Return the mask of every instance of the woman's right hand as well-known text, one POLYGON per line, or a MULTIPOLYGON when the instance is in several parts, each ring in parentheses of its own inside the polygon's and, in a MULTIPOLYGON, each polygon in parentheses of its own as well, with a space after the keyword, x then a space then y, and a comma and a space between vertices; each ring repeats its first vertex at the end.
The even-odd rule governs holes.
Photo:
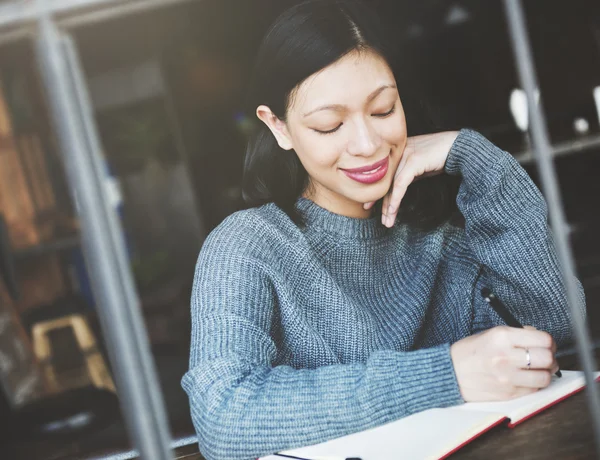
POLYGON ((465 338, 453 344, 450 350, 457 380, 463 399, 467 402, 508 400, 534 392, 549 385, 552 374, 559 369, 555 357, 556 346, 550 334, 528 326, 523 329, 499 326, 465 338), (529 351, 530 367, 526 365, 529 351))

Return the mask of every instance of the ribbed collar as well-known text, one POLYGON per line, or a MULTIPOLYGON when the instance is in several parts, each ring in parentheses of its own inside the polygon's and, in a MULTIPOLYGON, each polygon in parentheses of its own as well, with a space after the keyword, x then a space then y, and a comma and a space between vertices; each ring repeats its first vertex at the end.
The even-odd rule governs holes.
POLYGON ((296 207, 304 218, 307 228, 318 228, 339 236, 353 238, 371 238, 380 236, 385 234, 391 230, 381 224, 380 217, 377 216, 365 219, 348 217, 333 213, 319 206, 307 198, 301 197, 296 203, 296 207))

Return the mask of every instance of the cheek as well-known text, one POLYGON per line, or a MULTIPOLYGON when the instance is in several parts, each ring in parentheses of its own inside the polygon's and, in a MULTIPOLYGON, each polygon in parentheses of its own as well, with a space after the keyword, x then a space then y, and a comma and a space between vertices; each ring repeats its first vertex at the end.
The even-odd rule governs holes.
POLYGON ((397 113, 397 115, 387 120, 385 124, 382 126, 382 130, 380 132, 383 138, 390 144, 399 147, 403 147, 406 141, 407 134, 405 121, 403 115, 397 113))
POLYGON ((333 166, 337 164, 342 149, 333 138, 333 136, 315 134, 307 136, 295 144, 296 146, 296 152, 307 171, 333 166))

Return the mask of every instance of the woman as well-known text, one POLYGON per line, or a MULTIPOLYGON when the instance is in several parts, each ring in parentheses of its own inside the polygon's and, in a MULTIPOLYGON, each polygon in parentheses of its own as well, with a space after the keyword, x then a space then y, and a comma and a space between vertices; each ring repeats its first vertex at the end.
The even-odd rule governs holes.
POLYGON ((257 117, 263 122, 248 149, 245 174, 245 193, 258 206, 233 214, 209 235, 199 256, 192 299, 193 328, 190 369, 183 379, 202 452, 207 459, 245 459, 322 441, 370 428, 423 410, 474 401, 501 400, 520 396, 547 386, 557 368, 554 351, 570 339, 567 305, 547 224, 544 199, 516 160, 470 129, 408 138, 401 93, 373 13, 355 1, 315 0, 297 5, 280 16, 265 38, 259 54, 252 92, 257 117), (428 175, 459 178, 460 188, 455 201, 465 222, 457 226, 449 214, 425 205, 437 194, 431 178, 412 185, 421 191, 404 196, 411 182, 428 175), (496 293, 528 329, 507 328, 479 294, 484 286, 496 293))

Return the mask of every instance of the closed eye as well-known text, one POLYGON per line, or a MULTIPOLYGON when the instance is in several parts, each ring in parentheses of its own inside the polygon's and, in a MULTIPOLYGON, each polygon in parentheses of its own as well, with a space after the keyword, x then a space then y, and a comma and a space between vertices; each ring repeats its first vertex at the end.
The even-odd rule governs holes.
POLYGON ((314 129, 313 130, 318 133, 321 134, 330 134, 335 132, 339 130, 343 124, 344 123, 340 123, 338 126, 330 130, 325 131, 314 129))
POLYGON ((389 116, 393 114, 395 111, 396 107, 395 103, 394 105, 388 112, 377 114, 372 114, 372 116, 380 118, 384 118, 389 116))
MULTIPOLYGON (((379 118, 385 118, 391 115, 395 112, 396 108, 396 104, 394 104, 394 106, 388 111, 384 113, 372 114, 372 116, 379 118)), ((339 130, 343 124, 344 123, 340 123, 338 126, 330 130, 325 131, 314 129, 313 130, 318 133, 321 134, 331 134, 339 130)))

